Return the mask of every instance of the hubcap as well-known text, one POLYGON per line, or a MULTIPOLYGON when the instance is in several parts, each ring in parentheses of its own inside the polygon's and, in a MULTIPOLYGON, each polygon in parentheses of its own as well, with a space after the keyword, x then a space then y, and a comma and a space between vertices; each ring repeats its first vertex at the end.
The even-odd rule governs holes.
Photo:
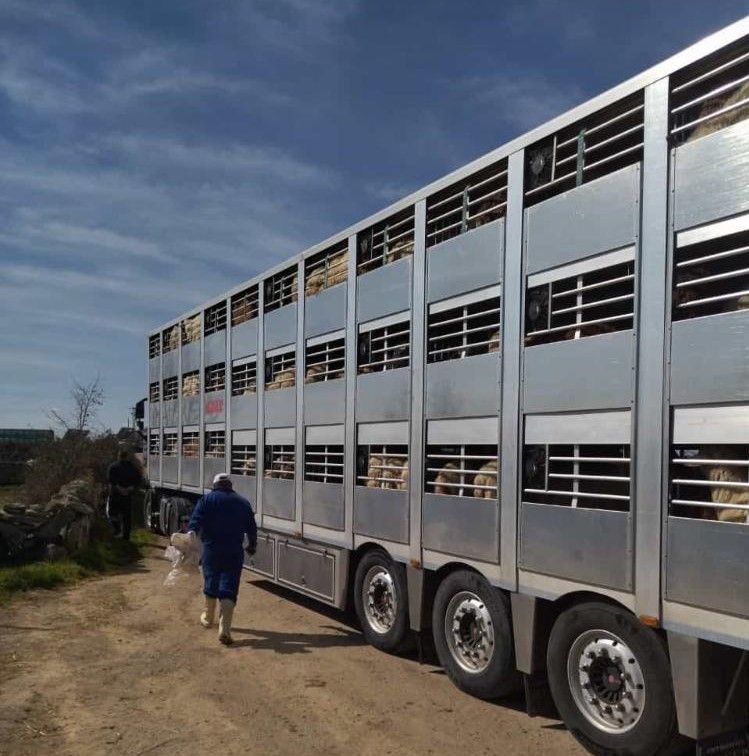
POLYGON ((568 683, 576 704, 585 717, 600 730, 608 733, 621 734, 633 728, 641 718, 645 702, 645 692, 644 676, 639 663, 629 647, 613 633, 601 630, 590 630, 580 635, 571 646, 567 662, 568 683))
POLYGON ((397 597, 393 577, 384 566, 376 565, 367 571, 363 584, 363 603, 367 620, 371 628, 378 633, 385 634, 393 627, 397 612, 397 597))
POLYGON ((470 673, 481 673, 489 665, 494 651, 494 629, 489 611, 480 597, 470 591, 460 591, 450 600, 445 616, 445 636, 450 652, 454 659, 463 670, 470 673))

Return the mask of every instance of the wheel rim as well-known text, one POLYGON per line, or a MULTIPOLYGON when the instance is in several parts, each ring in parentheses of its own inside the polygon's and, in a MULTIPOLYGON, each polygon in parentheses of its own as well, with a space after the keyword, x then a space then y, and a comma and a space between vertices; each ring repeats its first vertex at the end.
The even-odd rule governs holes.
POLYGON ((617 636, 610 632, 602 630, 590 630, 580 635, 571 646, 567 661, 567 674, 569 687, 576 705, 587 720, 600 730, 612 734, 622 734, 636 726, 644 710, 646 690, 642 669, 632 650, 617 636))
POLYGON ((464 671, 477 674, 483 672, 490 664, 494 650, 494 628, 489 611, 482 599, 477 594, 467 591, 462 591, 453 596, 448 605, 445 615, 445 636, 449 650, 453 658, 464 671))
POLYGON ((370 568, 366 574, 363 582, 362 593, 365 615, 369 625, 376 633, 385 634, 394 626, 398 607, 397 595, 393 578, 389 571, 381 565, 377 565, 370 568))

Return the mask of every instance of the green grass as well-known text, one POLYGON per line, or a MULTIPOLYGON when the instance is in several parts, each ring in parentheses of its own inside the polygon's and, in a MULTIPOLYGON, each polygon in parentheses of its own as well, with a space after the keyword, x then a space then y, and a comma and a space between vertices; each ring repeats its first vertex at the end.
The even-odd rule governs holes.
POLYGON ((114 572, 138 560, 142 556, 141 548, 155 541, 153 534, 143 529, 135 529, 132 534, 130 543, 119 540, 94 542, 69 558, 55 562, 39 561, 5 567, 0 567, 0 603, 5 602, 15 593, 36 589, 50 589, 75 582, 84 578, 114 572))

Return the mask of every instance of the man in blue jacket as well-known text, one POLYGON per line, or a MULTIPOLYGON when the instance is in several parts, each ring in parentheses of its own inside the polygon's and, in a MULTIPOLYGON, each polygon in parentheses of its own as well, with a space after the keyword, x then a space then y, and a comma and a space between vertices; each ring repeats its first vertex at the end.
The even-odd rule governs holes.
POLYGON ((231 630, 232 618, 237 597, 244 559, 243 549, 244 535, 248 538, 247 552, 251 555, 255 553, 257 538, 257 530, 254 515, 249 501, 233 491, 231 479, 227 473, 220 473, 213 479, 213 490, 198 501, 188 527, 191 533, 199 532, 203 545, 202 567, 204 578, 205 608, 201 616, 201 624, 208 629, 213 625, 217 601, 220 601, 219 640, 224 646, 232 643, 231 630))

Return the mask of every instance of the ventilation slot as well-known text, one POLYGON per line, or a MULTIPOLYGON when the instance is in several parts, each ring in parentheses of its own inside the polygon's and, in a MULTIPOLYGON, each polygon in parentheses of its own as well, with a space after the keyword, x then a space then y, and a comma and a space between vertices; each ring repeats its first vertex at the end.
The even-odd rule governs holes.
POLYGON ((298 292, 297 271, 297 267, 291 267, 283 271, 276 274, 265 281, 264 288, 264 311, 269 312, 297 301, 298 292))
POLYGON ((749 309, 749 230, 738 233, 676 248, 675 255, 673 302, 673 319, 677 320, 749 309))
POLYGON ((470 356, 500 351, 500 297, 495 297, 449 309, 430 313, 428 317, 428 338, 427 361, 431 363, 458 359, 470 356))
POLYGON ((689 66, 671 77, 670 103, 672 140, 675 145, 690 141, 735 124, 749 117, 749 38, 744 38, 739 42, 689 66))
POLYGON ((223 458, 225 455, 225 430, 216 430, 214 431, 205 431, 205 457, 210 458, 223 458))
POLYGON ((345 343, 343 337, 333 340, 306 346, 305 365, 306 363, 305 383, 311 383, 329 381, 344 377, 345 357, 345 343))
POLYGON ((265 389, 269 391, 284 388, 291 388, 295 386, 296 380, 296 358, 295 349, 271 356, 266 355, 265 366, 265 389))
POLYGON ((362 374, 408 367, 410 352, 410 325, 408 321, 403 321, 393 324, 368 330, 360 333, 358 344, 358 373, 362 374))
POLYGON ((163 456, 176 457, 178 452, 178 433, 163 433, 163 456))
POLYGON ((226 329, 227 319, 227 311, 226 302, 221 302, 205 310, 205 335, 208 336, 212 334, 226 329))
POLYGON ((158 334, 149 337, 148 348, 149 356, 149 360, 160 356, 161 352, 160 345, 161 347, 161 336, 158 334))
POLYGON ((681 445, 673 447, 671 471, 671 515, 699 519, 717 520, 727 522, 749 523, 749 446, 736 444, 726 445, 681 445))
POLYGON ((160 401, 160 386, 159 382, 154 382, 149 385, 149 402, 155 403, 160 401))
POLYGON ((264 478, 271 479, 294 480, 295 476, 295 452, 294 445, 265 445, 265 465, 264 478))
POLYGON ((222 362, 205 368, 205 393, 225 390, 226 376, 225 363, 222 362))
POLYGON ((231 389, 233 396, 238 396, 250 394, 255 394, 257 389, 257 368, 255 360, 238 365, 236 364, 232 366, 231 389))
POLYGON ((163 400, 166 401, 174 400, 178 399, 179 393, 179 380, 175 375, 174 377, 163 379, 163 400))
POLYGON ((199 314, 184 320, 181 325, 181 341, 183 346, 191 343, 198 342, 201 337, 201 321, 199 314))
POLYGON ((259 306, 259 294, 257 284, 238 293, 231 298, 231 318, 232 326, 236 326, 257 317, 259 306))
POLYGON ((357 485, 362 487, 399 490, 408 490, 409 471, 408 449, 406 445, 392 445, 359 445, 357 451, 357 485))
POLYGON ((413 254, 414 246, 414 208, 410 207, 405 210, 389 218, 358 234, 357 239, 357 273, 360 275, 413 254))
POLYGON ((526 181, 525 194, 527 206, 613 172, 625 166, 641 161, 644 135, 644 116, 643 91, 634 95, 594 114, 560 131, 553 136, 526 149, 526 181))
POLYGON ((182 396, 187 397, 198 396, 200 392, 200 378, 198 370, 183 375, 182 382, 182 396))
POLYGON ((619 331, 633 328, 635 277, 635 261, 630 261, 563 278, 537 286, 529 286, 526 298, 525 341, 526 346, 569 340, 619 331))
POLYGON ((243 476, 252 477, 256 476, 256 445, 233 445, 231 451, 231 470, 232 474, 243 476))
POLYGON ((630 445, 608 445, 560 445, 528 446, 524 447, 524 470, 523 503, 541 504, 620 511, 630 511, 630 445))
POLYGON ((427 225, 426 246, 430 247, 505 216, 507 201, 507 161, 503 160, 462 181, 443 190, 429 198, 427 202, 426 221, 427 225))
POLYGON ((162 334, 162 353, 166 353, 178 349, 180 345, 180 328, 179 324, 177 324, 164 330, 162 334))
POLYGON ((182 439, 182 456, 188 458, 197 458, 199 455, 199 432, 183 432, 182 439))
POLYGON ((149 433, 149 445, 148 450, 149 456, 160 456, 160 437, 158 433, 149 433))
POLYGON ((309 258, 305 261, 305 296, 310 297, 325 289, 347 281, 348 270, 348 240, 344 240, 339 244, 309 258))
POLYGON ((304 480, 325 483, 342 484, 344 472, 344 449, 342 445, 308 445, 305 450, 304 480))
POLYGON ((496 445, 473 445, 438 446, 432 445, 427 447, 425 486, 425 492, 440 495, 463 496, 494 499, 498 499, 498 462, 496 445))

